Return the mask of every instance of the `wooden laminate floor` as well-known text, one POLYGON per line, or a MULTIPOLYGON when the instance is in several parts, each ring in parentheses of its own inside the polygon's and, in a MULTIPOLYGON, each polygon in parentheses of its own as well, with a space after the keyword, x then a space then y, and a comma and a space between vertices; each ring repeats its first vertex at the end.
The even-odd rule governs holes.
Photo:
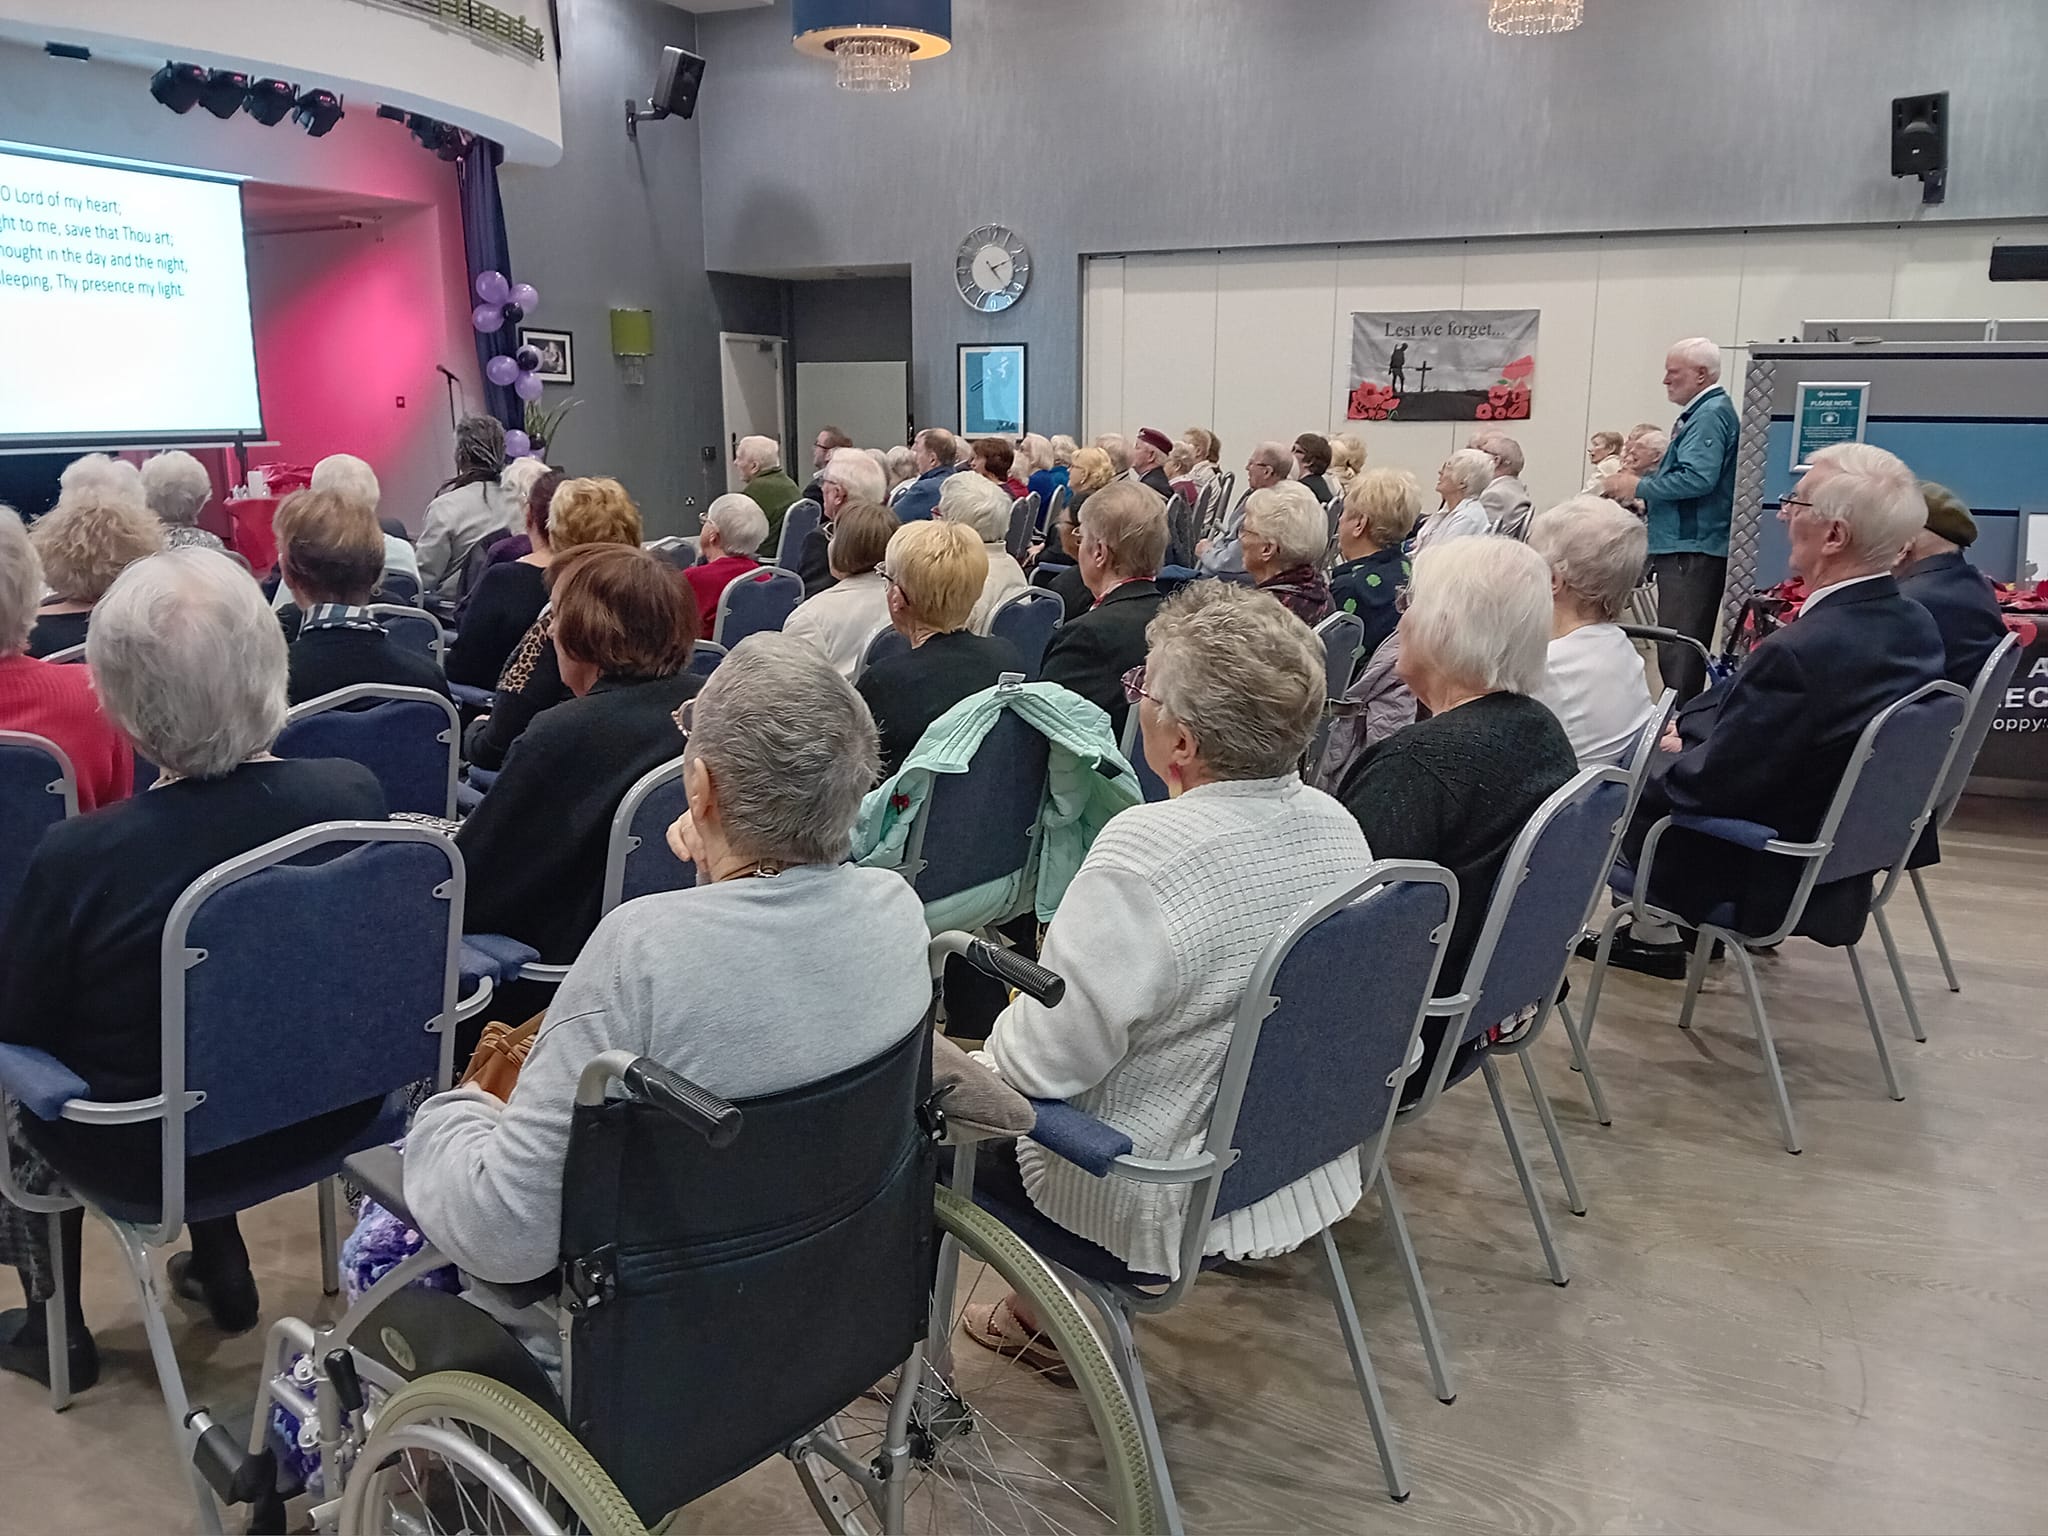
MULTIPOLYGON (((1616 1122, 1597 1127, 1555 1032, 1537 1052, 1591 1211, 1569 1216, 1520 1082, 1508 1085, 1573 1278, 1564 1290, 1551 1286, 1483 1091, 1475 1081, 1395 1141, 1392 1157, 1459 1380, 1455 1405, 1435 1401, 1373 1199, 1340 1228, 1343 1248, 1415 1491, 1406 1506, 1387 1503, 1313 1251, 1204 1278, 1189 1305, 1141 1333, 1190 1529, 1205 1531, 2033 1532, 2048 1529, 2048 851, 2048 810, 1973 803, 1951 829, 1934 886, 1966 990, 1948 994, 1908 898, 1898 925, 1931 1039, 1915 1046, 1876 958, 1872 975, 1909 1098, 1887 1100, 1844 957, 1796 942, 1760 966, 1807 1152, 1783 1153, 1734 976, 1716 966, 1690 1038, 1673 1028, 1678 985, 1617 976, 1593 1044, 1616 1122)), ((0 1530, 157 1533, 191 1528, 132 1296, 103 1233, 88 1227, 87 1308, 106 1356, 102 1382, 59 1418, 27 1382, 0 1377, 0 1530)), ((268 1317, 317 1304, 313 1200, 305 1194, 266 1206, 247 1223, 268 1317)), ((694 1531, 808 1531, 816 1525, 788 1468, 775 1463, 692 1508, 680 1525, 694 1531)), ((173 1326, 195 1400, 246 1415, 261 1336, 226 1341, 182 1313, 173 1326)), ((792 1326, 830 1326, 825 1310, 792 1326)))

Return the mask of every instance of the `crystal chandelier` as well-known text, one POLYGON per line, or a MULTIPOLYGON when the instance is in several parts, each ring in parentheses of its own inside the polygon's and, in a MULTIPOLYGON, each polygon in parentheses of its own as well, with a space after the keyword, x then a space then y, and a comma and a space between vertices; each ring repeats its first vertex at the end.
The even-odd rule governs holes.
POLYGON ((855 35, 839 40, 831 48, 837 71, 837 84, 840 89, 861 92, 899 92, 909 89, 911 82, 910 60, 917 49, 910 41, 900 37, 855 35))
POLYGON ((1506 35, 1543 35, 1571 31, 1582 24, 1584 7, 1583 0, 1491 0, 1487 25, 1494 32, 1506 35))

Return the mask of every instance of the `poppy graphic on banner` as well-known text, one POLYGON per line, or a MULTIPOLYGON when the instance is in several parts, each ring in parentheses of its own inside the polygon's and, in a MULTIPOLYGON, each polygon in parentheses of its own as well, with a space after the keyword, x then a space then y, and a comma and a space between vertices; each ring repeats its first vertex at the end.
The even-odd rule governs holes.
POLYGON ((1530 417, 1539 313, 1533 310, 1354 312, 1347 418, 1352 420, 1461 421, 1520 420, 1530 417))

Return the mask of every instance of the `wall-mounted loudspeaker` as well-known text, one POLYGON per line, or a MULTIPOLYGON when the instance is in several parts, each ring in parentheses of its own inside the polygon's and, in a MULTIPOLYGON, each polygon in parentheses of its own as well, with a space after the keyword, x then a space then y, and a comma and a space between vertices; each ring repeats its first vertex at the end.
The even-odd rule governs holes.
POLYGON ((675 46, 667 46, 663 51, 652 98, 644 103, 632 98, 627 101, 628 138, 637 139, 637 124, 642 119, 658 120, 674 116, 687 120, 693 116, 706 65, 703 58, 675 46))
POLYGON ((1923 203, 1936 205, 1944 200, 1948 155, 1949 92, 1939 92, 1893 99, 1891 112, 1891 172, 1894 177, 1918 176, 1923 185, 1923 203))

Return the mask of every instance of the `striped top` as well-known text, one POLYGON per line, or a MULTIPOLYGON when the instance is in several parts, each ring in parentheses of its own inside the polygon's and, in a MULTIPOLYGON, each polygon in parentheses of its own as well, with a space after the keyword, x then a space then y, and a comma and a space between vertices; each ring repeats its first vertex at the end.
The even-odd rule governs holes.
MULTIPOLYGON (((1201 1151, 1242 992, 1264 947, 1302 905, 1361 875, 1371 858, 1358 824, 1336 801, 1288 776, 1204 785, 1167 802, 1133 807, 1115 816, 1097 838, 1048 929, 1042 960, 1068 982, 1063 1002, 1051 1009, 1022 996, 997 1020, 986 1057, 1011 1085, 1033 1097, 1065 1099, 1132 1136, 1136 1156, 1171 1159, 1201 1151)), ((1114 1253, 1137 1272, 1175 1276, 1188 1189, 1093 1176, 1024 1141, 1018 1153, 1026 1189, 1043 1214, 1114 1253)), ((1362 1196, 1358 1158, 1348 1154, 1212 1226, 1206 1251, 1243 1259, 1289 1251, 1348 1213, 1362 1196)))

